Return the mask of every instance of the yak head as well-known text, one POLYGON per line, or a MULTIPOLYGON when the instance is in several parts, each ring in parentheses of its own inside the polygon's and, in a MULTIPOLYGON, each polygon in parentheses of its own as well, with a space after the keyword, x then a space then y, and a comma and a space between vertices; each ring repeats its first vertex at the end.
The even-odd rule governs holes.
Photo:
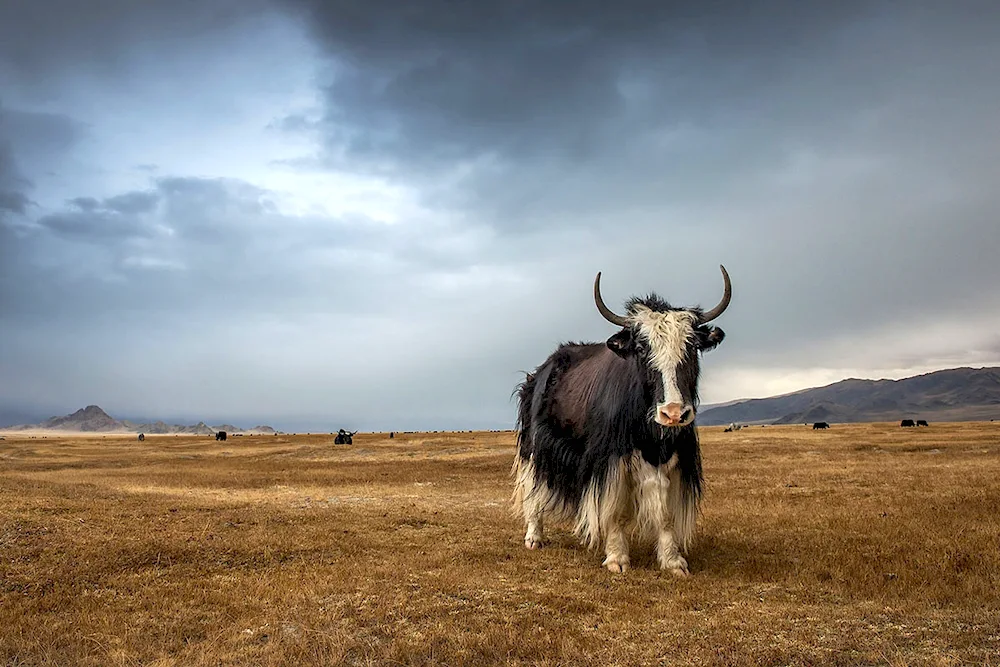
POLYGON ((642 298, 633 298, 626 303, 626 316, 617 315, 605 305, 600 293, 600 272, 596 276, 594 288, 596 305, 603 318, 623 328, 607 340, 607 347, 622 358, 635 361, 646 394, 652 398, 649 411, 651 420, 663 427, 683 427, 694 422, 698 398, 699 354, 716 348, 726 336, 723 330, 707 324, 720 316, 728 306, 731 298, 731 283, 725 268, 720 266, 724 280, 724 295, 718 305, 708 311, 697 308, 675 308, 655 294, 642 298))

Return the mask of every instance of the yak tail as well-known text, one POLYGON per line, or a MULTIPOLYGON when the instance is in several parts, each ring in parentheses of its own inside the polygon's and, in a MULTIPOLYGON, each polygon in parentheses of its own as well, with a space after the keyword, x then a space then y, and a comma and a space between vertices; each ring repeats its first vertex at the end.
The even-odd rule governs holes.
POLYGON ((521 456, 530 451, 530 447, 524 447, 531 436, 532 427, 531 418, 531 407, 533 399, 535 384, 535 375, 527 372, 525 380, 517 385, 512 393, 512 397, 516 394, 518 403, 515 427, 517 434, 516 438, 517 454, 521 456))
POLYGON ((530 461, 525 460, 520 455, 515 455, 511 470, 511 475, 514 481, 514 489, 510 498, 512 515, 516 518, 523 518, 524 514, 524 502, 526 497, 533 493, 534 489, 534 468, 530 461))
POLYGON ((526 493, 531 493, 534 485, 534 467, 529 460, 532 448, 528 445, 532 430, 531 415, 531 409, 535 380, 535 376, 527 372, 525 380, 517 385, 512 393, 512 397, 516 394, 518 403, 515 428, 516 432, 516 450, 511 469, 511 475, 514 480, 514 489, 511 499, 515 515, 521 514, 526 493))

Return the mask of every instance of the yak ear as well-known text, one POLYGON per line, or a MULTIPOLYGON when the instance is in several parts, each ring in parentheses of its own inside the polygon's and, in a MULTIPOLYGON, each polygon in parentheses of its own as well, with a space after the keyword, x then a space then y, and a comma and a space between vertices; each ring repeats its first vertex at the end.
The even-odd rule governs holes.
POLYGON ((725 338, 725 333, 721 328, 715 327, 708 327, 707 330, 699 332, 699 348, 703 353, 711 350, 718 346, 725 338))
POLYGON ((634 352, 635 344, 632 332, 630 328, 624 328, 609 338, 606 342, 607 347, 621 357, 625 358, 634 352))

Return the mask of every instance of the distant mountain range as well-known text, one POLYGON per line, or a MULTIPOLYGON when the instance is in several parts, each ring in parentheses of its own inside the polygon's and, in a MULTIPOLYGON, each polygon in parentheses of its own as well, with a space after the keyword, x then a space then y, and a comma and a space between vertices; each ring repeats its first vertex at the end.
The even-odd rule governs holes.
POLYGON ((242 429, 230 424, 210 426, 202 422, 192 425, 169 425, 161 421, 150 423, 138 423, 126 420, 114 419, 98 406, 90 405, 66 416, 54 417, 37 424, 23 424, 0 429, 8 431, 21 430, 53 430, 85 432, 208 435, 221 431, 229 433, 255 433, 270 434, 276 432, 272 427, 265 425, 256 426, 249 429, 242 429))
MULTIPOLYGON (((972 368, 963 367, 939 371, 897 380, 848 379, 828 385, 767 398, 738 400, 703 406, 697 418, 700 425, 722 425, 734 422, 749 424, 791 424, 824 421, 835 423, 894 421, 906 418, 918 418, 930 421, 971 421, 1000 419, 1000 367, 972 368)), ((209 435, 221 430, 231 433, 274 433, 275 429, 265 424, 245 429, 230 424, 210 425, 202 422, 192 425, 167 424, 163 422, 141 423, 113 418, 96 405, 90 405, 69 415, 51 418, 40 423, 9 426, 0 431, 25 430, 54 430, 86 432, 209 435)))
POLYGON ((743 423, 791 424, 821 421, 836 423, 895 421, 905 418, 918 418, 937 421, 972 421, 1000 419, 1000 368, 954 368, 896 380, 876 380, 848 379, 825 386, 768 398, 743 400, 707 407, 698 414, 698 423, 702 425, 722 425, 734 422, 743 423))

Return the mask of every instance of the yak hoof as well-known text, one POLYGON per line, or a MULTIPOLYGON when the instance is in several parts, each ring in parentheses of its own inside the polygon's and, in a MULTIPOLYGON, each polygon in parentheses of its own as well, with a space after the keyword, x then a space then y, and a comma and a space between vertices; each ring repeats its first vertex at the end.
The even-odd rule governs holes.
POLYGON ((541 537, 526 537, 524 541, 525 547, 530 550, 536 550, 541 548, 543 544, 541 537))
POLYGON ((610 556, 604 561, 603 565, 611 572, 616 573, 625 573, 629 568, 629 561, 628 557, 616 557, 610 556))
POLYGON ((661 569, 667 570, 676 577, 683 578, 689 577, 690 575, 688 564, 684 558, 678 554, 673 557, 661 563, 661 569))

